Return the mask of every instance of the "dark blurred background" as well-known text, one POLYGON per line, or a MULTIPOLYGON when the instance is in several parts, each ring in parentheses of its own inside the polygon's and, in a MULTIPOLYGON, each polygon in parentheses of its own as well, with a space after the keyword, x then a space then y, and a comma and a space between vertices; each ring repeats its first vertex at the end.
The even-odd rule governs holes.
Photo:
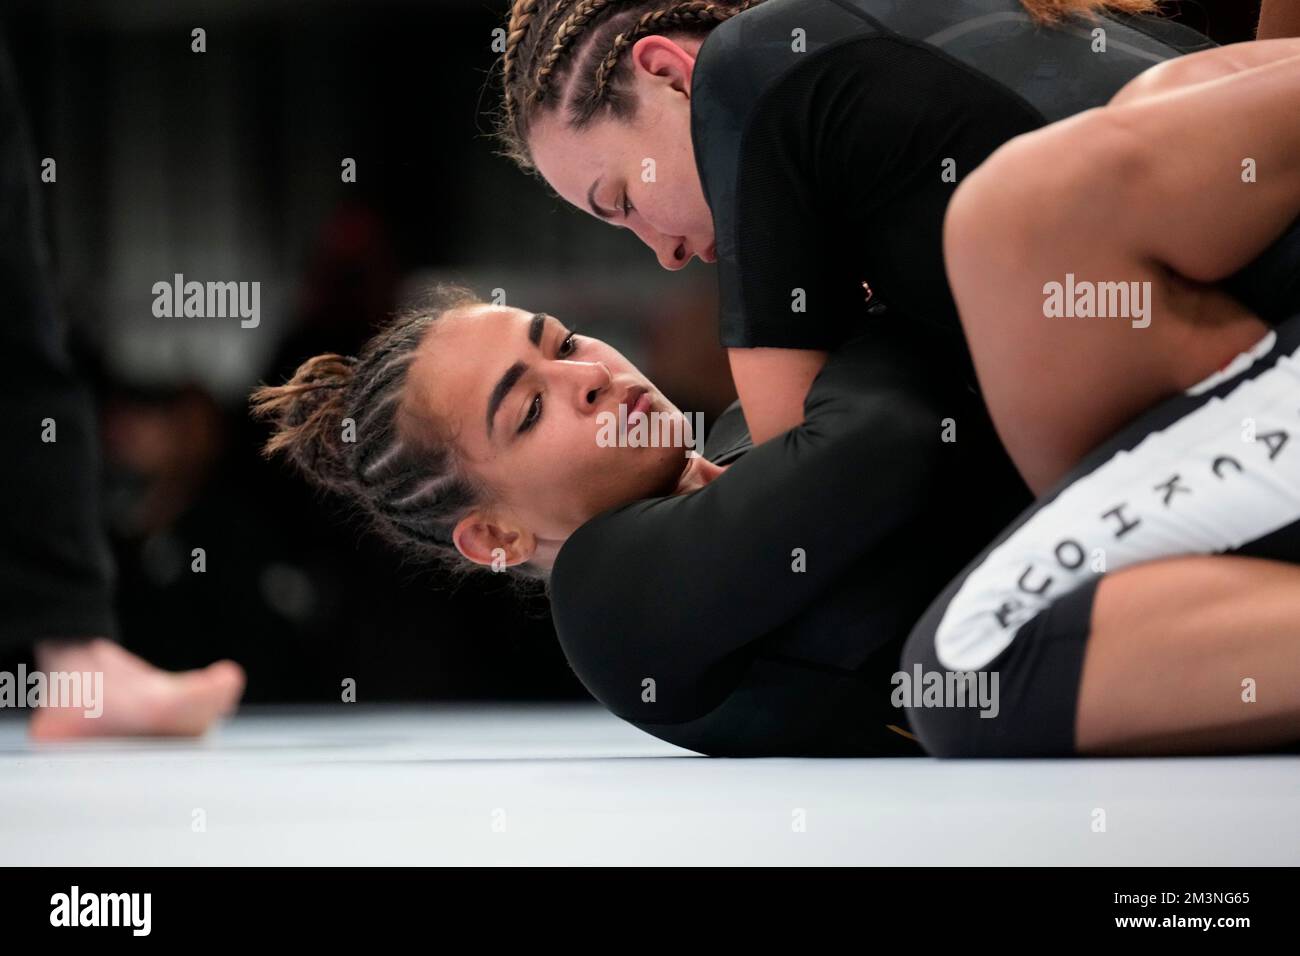
MULTIPOLYGON (((407 562, 344 517, 340 506, 256 454, 263 433, 247 419, 246 394, 256 382, 280 382, 306 357, 322 350, 355 353, 371 329, 423 283, 444 278, 466 283, 484 296, 503 288, 511 305, 544 309, 621 349, 681 407, 712 419, 734 396, 716 333, 714 277, 701 263, 670 276, 636 240, 568 207, 495 153, 486 111, 494 106, 492 32, 503 19, 509 0, 8 0, 3 21, 39 156, 56 158, 58 180, 42 188, 49 237, 74 348, 100 399, 107 510, 120 576, 119 603, 123 644, 160 667, 181 669, 232 656, 249 671, 247 701, 338 701, 343 678, 356 678, 359 701, 585 698, 558 649, 542 599, 522 600, 496 575, 454 585, 407 562), (237 319, 155 318, 152 285, 178 273, 188 280, 261 282, 261 324, 244 330, 237 319), (189 573, 194 547, 206 550, 207 573, 189 573), (190 52, 194 27, 206 29, 207 53, 190 52), (339 180, 344 157, 356 159, 357 183, 339 180)), ((1173 5, 1179 18, 1224 43, 1252 36, 1258 3, 1229 1, 1173 5)))

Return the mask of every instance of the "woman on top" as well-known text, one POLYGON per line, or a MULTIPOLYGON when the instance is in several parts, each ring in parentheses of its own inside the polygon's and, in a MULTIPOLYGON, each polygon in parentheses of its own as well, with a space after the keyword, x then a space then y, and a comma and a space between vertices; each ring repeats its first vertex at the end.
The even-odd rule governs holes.
MULTIPOLYGON (((831 349, 868 322, 917 322, 930 375, 971 377, 970 361, 943 266, 942 222, 953 192, 994 150, 1014 137, 1105 103, 1146 69, 1213 46, 1200 34, 1154 16, 1151 0, 933 0, 923 3, 856 0, 515 0, 507 28, 500 132, 510 154, 572 204, 642 238, 666 269, 681 268, 694 257, 718 262, 722 337, 751 432, 759 443, 798 422, 807 386, 831 349)), ((1005 408, 1003 432, 1030 436, 1007 447, 1032 489, 1042 491, 1128 418, 1170 394, 1132 374, 1135 351, 1165 347, 1157 332, 1140 342, 1099 334, 1081 359, 1098 376, 1088 400, 1055 416, 1051 441, 1005 408)), ((1300 272, 1299 232, 1232 286, 1248 308, 1270 323, 1286 318, 1281 277, 1300 272)), ((1241 43, 1232 53, 1191 69, 1238 69, 1270 54, 1241 43)), ((1059 372, 1047 364, 1028 363, 1018 372, 1027 387, 1046 392, 1059 372)), ((1198 289, 1161 306, 1190 318, 1207 307, 1198 289)), ((1134 83, 1128 96, 1188 78, 1166 75, 1134 83)), ((1104 242, 1104 230, 1080 238, 1104 242)))

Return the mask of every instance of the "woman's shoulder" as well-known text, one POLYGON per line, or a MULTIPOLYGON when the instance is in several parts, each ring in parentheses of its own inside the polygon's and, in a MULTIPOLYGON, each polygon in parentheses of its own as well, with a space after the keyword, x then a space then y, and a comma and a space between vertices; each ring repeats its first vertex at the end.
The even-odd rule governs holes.
POLYGON ((843 42, 880 35, 880 30, 834 3, 823 0, 765 0, 713 28, 698 51, 692 79, 692 113, 703 107, 713 118, 717 109, 723 109, 734 120, 756 105, 790 70, 815 63, 820 53, 843 42))
POLYGON ((776 160, 787 176, 800 177, 815 147, 857 153, 866 148, 891 155, 898 151, 878 131, 880 123, 906 106, 907 116, 917 112, 906 94, 914 79, 953 68, 933 46, 910 41, 872 19, 862 17, 853 4, 813 0, 766 0, 715 27, 698 50, 691 85, 691 129, 696 161, 705 193, 716 218, 736 202, 736 181, 745 168, 773 169, 776 160))
POLYGON ((805 125, 817 119, 806 95, 772 95, 790 85, 822 89, 831 94, 856 91, 877 127, 881 115, 902 108, 915 113, 918 96, 928 96, 927 107, 942 107, 925 81, 933 74, 956 81, 944 85, 943 99, 1014 103, 1037 111, 1042 122, 1058 119, 1105 101, 1132 76, 1156 62, 1213 44, 1193 30, 1157 17, 1104 15, 1098 20, 1111 42, 1106 57, 1098 57, 1094 31, 1075 23, 1047 29, 1034 22, 1018 0, 931 0, 902 4, 892 0, 765 0, 713 28, 698 52, 692 82, 692 134, 706 146, 700 166, 734 158, 755 116, 786 108, 791 122, 805 125))
POLYGON ((671 498, 637 500, 593 517, 574 530, 564 542, 554 560, 548 586, 553 621, 565 652, 579 651, 592 641, 603 641, 608 633, 623 634, 649 623, 640 608, 643 596, 638 586, 636 570, 649 556, 644 553, 651 545, 655 522, 652 516, 657 503, 671 503, 671 498))
POLYGON ((588 691, 610 711, 628 719, 682 720, 698 711, 697 687, 707 676, 707 667, 698 653, 706 642, 695 639, 694 621, 709 599, 706 579, 679 566, 684 553, 690 550, 689 529, 671 515, 686 501, 686 495, 640 500, 602 514, 586 522, 570 535, 555 558, 548 587, 552 619, 559 644, 572 670, 588 691), (656 706, 647 707, 642 696, 647 675, 663 688, 656 706))

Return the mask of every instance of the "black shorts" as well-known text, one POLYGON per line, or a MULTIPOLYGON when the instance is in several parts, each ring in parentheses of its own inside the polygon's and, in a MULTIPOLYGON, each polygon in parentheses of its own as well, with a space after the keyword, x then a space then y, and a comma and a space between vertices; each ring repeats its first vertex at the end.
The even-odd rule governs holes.
POLYGON ((1053 490, 1039 499, 949 585, 916 625, 905 646, 896 694, 924 748, 934 756, 1061 756, 1074 754, 1077 701, 1095 591, 1103 574, 1149 560, 1180 555, 1237 554, 1300 563, 1300 318, 1285 321, 1223 371, 1149 411, 1093 452, 1053 490))

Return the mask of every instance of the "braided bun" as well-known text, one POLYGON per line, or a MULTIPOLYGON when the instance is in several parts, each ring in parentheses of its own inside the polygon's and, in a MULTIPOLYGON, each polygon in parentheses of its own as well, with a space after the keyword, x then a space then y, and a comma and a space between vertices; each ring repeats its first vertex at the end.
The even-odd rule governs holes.
POLYGON ((250 399, 254 417, 272 422, 274 431, 262 450, 268 458, 281 452, 313 483, 337 492, 347 492, 353 482, 343 435, 348 389, 353 385, 357 359, 331 353, 314 356, 301 364, 289 382, 278 386, 262 386, 253 392, 250 399))

